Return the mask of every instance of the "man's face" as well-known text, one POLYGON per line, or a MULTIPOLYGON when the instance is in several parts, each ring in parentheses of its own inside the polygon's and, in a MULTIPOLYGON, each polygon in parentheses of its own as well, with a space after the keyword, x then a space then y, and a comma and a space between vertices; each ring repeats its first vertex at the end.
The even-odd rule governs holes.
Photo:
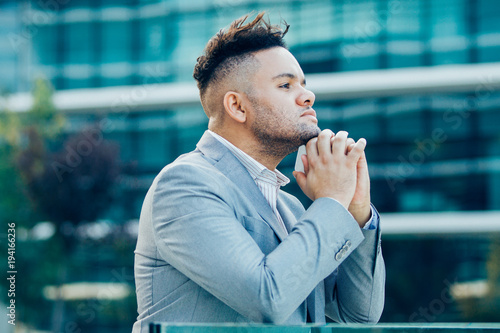
POLYGON ((319 134, 320 130, 317 123, 316 113, 312 108, 315 98, 314 94, 305 88, 305 79, 301 68, 297 61, 289 51, 281 47, 276 47, 255 53, 255 57, 258 61, 258 69, 250 80, 252 87, 247 95, 253 112, 249 113, 251 128, 265 151, 269 154, 284 157, 319 134))

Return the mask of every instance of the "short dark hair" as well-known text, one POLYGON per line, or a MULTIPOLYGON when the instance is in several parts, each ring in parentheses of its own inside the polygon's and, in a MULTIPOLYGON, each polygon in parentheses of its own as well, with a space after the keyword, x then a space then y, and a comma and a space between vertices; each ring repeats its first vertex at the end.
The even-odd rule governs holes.
POLYGON ((274 47, 286 47, 283 37, 288 31, 289 26, 284 20, 284 30, 280 26, 272 25, 264 19, 265 12, 260 12, 253 21, 244 25, 249 15, 246 15, 234 21, 227 30, 221 29, 215 36, 210 39, 205 48, 203 54, 198 59, 194 69, 193 76, 197 82, 198 87, 200 91, 200 95, 203 96, 206 89, 209 84, 213 79, 217 79, 218 74, 230 70, 231 65, 226 60, 239 57, 244 56, 250 53, 274 47))

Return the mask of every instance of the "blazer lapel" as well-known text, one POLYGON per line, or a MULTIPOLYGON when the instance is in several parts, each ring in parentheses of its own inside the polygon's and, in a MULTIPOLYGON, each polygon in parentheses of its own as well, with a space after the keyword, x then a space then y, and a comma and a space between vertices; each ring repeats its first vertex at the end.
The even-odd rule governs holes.
POLYGON ((205 132, 198 144, 197 147, 203 154, 215 161, 214 166, 218 169, 244 192, 248 198, 254 205, 258 213, 274 231, 281 242, 287 236, 267 201, 246 169, 241 163, 227 148, 208 132, 205 132))

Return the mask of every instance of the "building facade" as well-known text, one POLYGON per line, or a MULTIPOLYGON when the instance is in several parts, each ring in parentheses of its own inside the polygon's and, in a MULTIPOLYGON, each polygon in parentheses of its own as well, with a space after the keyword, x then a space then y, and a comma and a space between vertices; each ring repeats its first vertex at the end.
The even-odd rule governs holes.
MULTIPOLYGON (((0 10, 4 17, 1 59, 3 89, 21 93, 28 90, 33 79, 40 75, 49 79, 57 91, 79 91, 78 100, 85 103, 102 87, 137 87, 94 108, 88 107, 82 112, 67 113, 71 123, 67 131, 102 120, 109 124, 105 137, 120 143, 122 162, 134 165, 135 171, 123 180, 125 218, 137 216, 144 193, 155 174, 178 155, 193 149, 207 122, 199 104, 192 96, 188 104, 160 103, 148 110, 148 87, 177 87, 182 95, 184 85, 195 85, 191 75, 197 57, 210 37, 234 19, 252 11, 268 10, 271 21, 286 20, 291 26, 286 41, 306 72, 322 79, 326 86, 335 84, 325 75, 331 73, 357 73, 352 89, 356 94, 339 95, 333 88, 323 94, 316 104, 321 127, 348 130, 353 137, 366 137, 369 143, 367 151, 372 170, 374 203, 383 211, 392 212, 500 209, 500 140, 498 124, 500 120, 497 65, 500 60, 500 6, 495 0, 364 0, 262 1, 250 0, 228 1, 173 1, 132 0, 124 1, 42 1, 4 2, 0 10), (416 86, 399 93, 394 90, 404 80, 427 72, 429 89, 419 91, 416 86), (462 71, 475 71, 475 64, 491 64, 471 80, 460 75, 462 71), (384 81, 376 94, 377 76, 384 81), (391 77, 395 69, 409 69, 391 77), (463 80, 468 87, 456 89, 463 80), (451 82, 441 83, 448 77, 451 82)), ((294 162, 291 156, 280 167, 290 176, 294 162)), ((300 195, 298 187, 292 183, 290 190, 300 195)))

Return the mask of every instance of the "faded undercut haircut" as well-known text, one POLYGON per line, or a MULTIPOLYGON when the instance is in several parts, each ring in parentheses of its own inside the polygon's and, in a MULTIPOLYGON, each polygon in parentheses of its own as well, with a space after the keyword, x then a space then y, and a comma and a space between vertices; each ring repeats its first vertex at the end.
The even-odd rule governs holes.
POLYGON ((200 91, 200 97, 203 99, 208 86, 214 82, 220 81, 223 77, 229 74, 248 56, 255 52, 275 47, 286 47, 283 37, 288 31, 289 25, 283 22, 284 28, 276 25, 272 25, 264 18, 265 12, 260 12, 251 23, 245 23, 249 15, 246 15, 232 22, 228 29, 222 29, 213 37, 209 41, 206 46, 202 55, 198 58, 194 69, 193 76, 197 82, 198 87, 200 91))

